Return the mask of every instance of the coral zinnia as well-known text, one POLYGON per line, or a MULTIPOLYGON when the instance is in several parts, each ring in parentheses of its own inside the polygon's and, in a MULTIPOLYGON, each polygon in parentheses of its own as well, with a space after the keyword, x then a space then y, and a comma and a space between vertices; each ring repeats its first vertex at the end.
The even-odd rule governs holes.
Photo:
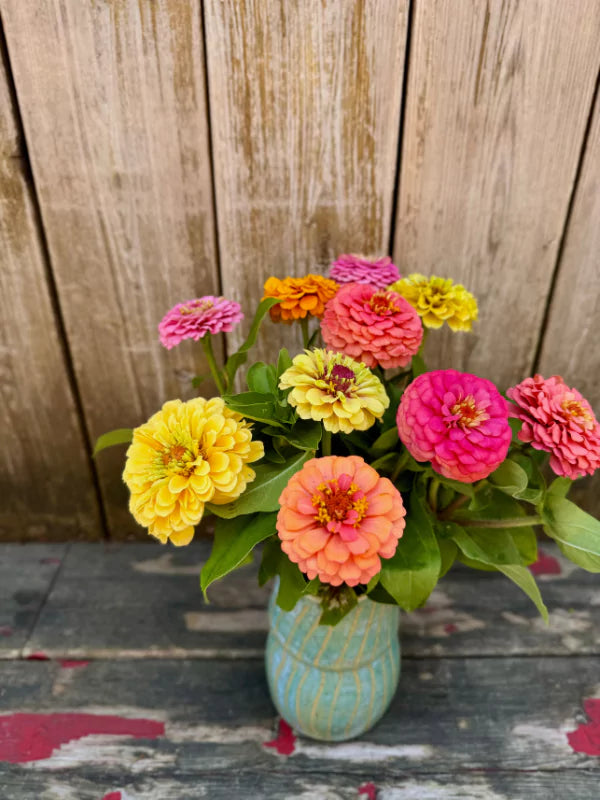
POLYGON ((380 557, 389 558, 393 556, 405 526, 405 511, 400 493, 387 478, 383 478, 361 458, 356 456, 345 457, 330 456, 310 460, 290 479, 279 500, 281 506, 277 519, 277 528, 283 551, 311 580, 317 576, 323 582, 336 586, 345 583, 351 586, 366 583, 381 570, 380 557))
POLYGON ((391 283, 400 279, 399 269, 394 265, 389 257, 383 257, 376 260, 353 254, 341 255, 331 264, 330 277, 341 284, 356 282, 361 283, 366 283, 381 289, 386 288, 391 283))
POLYGON ((492 382, 471 374, 448 370, 438 370, 420 375, 406 388, 397 412, 397 421, 400 438, 414 458, 420 461, 431 461, 433 468, 443 476, 467 483, 485 478, 499 466, 506 456, 511 438, 511 431, 508 421, 508 405, 492 382))
POLYGON ((186 339, 197 341, 208 333, 213 334, 232 331, 234 327, 244 316, 238 303, 227 300, 222 297, 206 296, 178 304, 168 311, 159 324, 160 341, 167 349, 171 349, 186 339))
POLYGON ((434 276, 428 278, 418 273, 412 273, 408 277, 394 283, 389 288, 399 293, 408 300, 422 318, 425 327, 432 328, 440 328, 445 321, 453 331, 470 331, 473 321, 477 321, 478 309, 476 298, 461 284, 454 284, 452 280, 434 276))
POLYGON ((195 398, 187 402, 179 400, 169 401, 144 424, 134 430, 132 443, 128 449, 123 478, 131 492, 130 510, 138 523, 149 528, 149 533, 164 543, 169 540, 176 545, 188 545, 194 534, 194 526, 201 520, 206 502, 225 504, 237 498, 256 475, 247 464, 262 457, 264 450, 262 442, 253 441, 249 424, 238 414, 228 409, 221 398, 195 398))
POLYGON ((342 286, 336 295, 328 304, 321 325, 323 339, 329 347, 349 355, 369 367, 380 365, 386 369, 407 365, 418 350, 422 340, 423 330, 419 316, 408 301, 394 291, 379 291, 367 284, 352 283, 342 286))
POLYGON ((325 429, 335 433, 339 432, 350 433, 354 430, 365 430, 371 427, 377 419, 381 418, 390 401, 381 381, 362 364, 345 355, 321 349, 315 349, 296 356, 288 369, 281 376, 279 386, 283 390, 293 387, 288 397, 288 402, 295 407, 299 416, 304 419, 322 420, 325 429))
POLYGON ((558 375, 545 380, 540 374, 525 380, 506 392, 517 408, 509 412, 524 422, 518 437, 521 441, 531 443, 532 447, 550 453, 550 466, 557 475, 574 479, 593 472, 600 467, 600 426, 589 404, 576 389, 569 388, 558 375))
POLYGON ((326 303, 336 294, 338 286, 334 281, 319 275, 310 274, 302 278, 288 277, 283 280, 275 277, 269 277, 264 285, 264 299, 268 297, 278 298, 282 301, 270 308, 269 312, 273 321, 290 323, 298 319, 305 318, 309 315, 321 318, 324 312, 326 303))

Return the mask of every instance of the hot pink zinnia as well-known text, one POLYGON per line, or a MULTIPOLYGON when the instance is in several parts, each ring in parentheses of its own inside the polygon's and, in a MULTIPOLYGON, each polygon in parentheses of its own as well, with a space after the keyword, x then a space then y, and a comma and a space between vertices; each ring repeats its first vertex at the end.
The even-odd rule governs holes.
POLYGON ((594 472, 600 465, 600 426, 589 404, 576 389, 569 388, 560 376, 554 376, 546 380, 539 374, 524 380, 506 392, 517 408, 510 411, 511 415, 523 421, 523 426, 518 436, 521 441, 531 443, 532 447, 550 453, 550 466, 557 475, 574 479, 594 472))
POLYGON ((431 461, 433 469, 445 477, 468 483, 485 478, 499 466, 506 456, 511 439, 511 431, 508 421, 508 405, 492 382, 474 375, 453 370, 437 370, 420 375, 407 388, 403 394, 397 413, 399 436, 413 457, 419 461, 431 461))
POLYGON ((411 304, 396 292, 378 290, 371 285, 360 283, 345 284, 328 303, 321 324, 323 339, 330 348, 348 355, 371 368, 380 365, 385 369, 406 366, 417 352, 422 341, 423 331, 420 318, 411 304))
POLYGON ((161 342, 167 349, 171 349, 186 339, 197 341, 209 333, 230 332, 234 327, 244 316, 238 303, 221 297, 205 296, 178 304, 168 311, 158 326, 161 342))
POLYGON ((330 271, 330 278, 341 284, 356 282, 369 284, 378 288, 385 288, 401 278, 398 268, 394 265, 389 257, 384 257, 374 260, 352 254, 340 255, 332 264, 330 271))

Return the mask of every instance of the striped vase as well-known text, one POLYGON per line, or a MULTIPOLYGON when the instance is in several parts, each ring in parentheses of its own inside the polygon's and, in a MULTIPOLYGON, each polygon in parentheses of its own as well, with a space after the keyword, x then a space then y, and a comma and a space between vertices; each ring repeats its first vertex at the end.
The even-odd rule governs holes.
POLYGON ((292 727, 311 738, 329 741, 343 741, 360 735, 372 727, 386 711, 397 688, 400 671, 400 652, 398 636, 399 611, 398 607, 373 602, 365 596, 360 598, 357 606, 336 626, 319 626, 321 610, 318 600, 310 596, 302 598, 291 612, 282 611, 275 601, 277 589, 276 585, 269 604, 270 629, 266 648, 266 670, 271 696, 279 713, 292 727))

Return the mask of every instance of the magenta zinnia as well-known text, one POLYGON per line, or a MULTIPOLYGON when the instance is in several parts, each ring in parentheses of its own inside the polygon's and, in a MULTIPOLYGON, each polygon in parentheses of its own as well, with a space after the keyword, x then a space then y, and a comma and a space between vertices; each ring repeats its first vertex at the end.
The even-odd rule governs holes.
POLYGON ((221 297, 206 296, 190 300, 176 305, 170 309, 159 324, 160 341, 168 349, 175 347, 187 338, 197 341, 207 334, 216 334, 220 332, 231 332, 235 326, 244 316, 238 303, 221 297))
POLYGON ((405 389, 397 414, 397 421, 400 438, 416 461, 430 461, 434 470, 446 477, 468 483, 484 478, 496 469, 506 457, 511 438, 511 431, 508 421, 508 405, 492 382, 474 375, 453 370, 438 370, 420 375, 405 389))
POLYGON ((390 284, 400 279, 400 273, 389 257, 384 257, 377 259, 351 254, 341 255, 332 263, 329 276, 339 284, 356 283, 366 283, 381 289, 386 288, 390 284))
POLYGON ((522 421, 523 425, 518 435, 520 440, 531 444, 533 448, 550 453, 550 466, 557 475, 574 479, 594 472, 600 465, 600 426, 589 404, 577 390, 567 386, 561 377, 555 375, 546 380, 539 374, 524 380, 506 393, 516 406, 510 413, 522 421))

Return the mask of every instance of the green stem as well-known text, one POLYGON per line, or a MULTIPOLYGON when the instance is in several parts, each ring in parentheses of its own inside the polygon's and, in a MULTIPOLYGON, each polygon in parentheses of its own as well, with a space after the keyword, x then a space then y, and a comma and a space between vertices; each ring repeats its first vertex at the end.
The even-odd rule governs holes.
POLYGON ((322 438, 321 443, 321 452, 322 456, 330 456, 332 452, 332 436, 331 431, 324 429, 322 438))
POLYGON ((458 519, 452 520, 465 527, 492 528, 510 528, 523 527, 542 524, 543 520, 539 515, 531 515, 522 517, 501 519, 483 519, 479 520, 473 519, 458 519))
POLYGON ((435 478, 432 478, 429 485, 428 498, 430 506, 435 513, 437 510, 437 497, 440 484, 439 480, 435 478))
POLYGON ((310 340, 308 325, 308 315, 305 317, 300 319, 301 328, 302 332, 303 340, 303 345, 306 350, 309 346, 309 338, 310 340))
POLYGON ((394 483, 397 478, 409 459, 409 454, 408 450, 404 450, 400 456, 398 460, 390 477, 391 482, 394 483))
POLYGON ((221 395, 225 394, 225 387, 222 375, 217 365, 212 346, 212 336, 209 334, 204 336, 201 340, 207 360, 210 370, 218 390, 221 395))
POLYGON ((461 495, 454 500, 438 515, 440 520, 445 520, 449 519, 454 511, 455 511, 467 502, 470 498, 466 495, 461 495))

